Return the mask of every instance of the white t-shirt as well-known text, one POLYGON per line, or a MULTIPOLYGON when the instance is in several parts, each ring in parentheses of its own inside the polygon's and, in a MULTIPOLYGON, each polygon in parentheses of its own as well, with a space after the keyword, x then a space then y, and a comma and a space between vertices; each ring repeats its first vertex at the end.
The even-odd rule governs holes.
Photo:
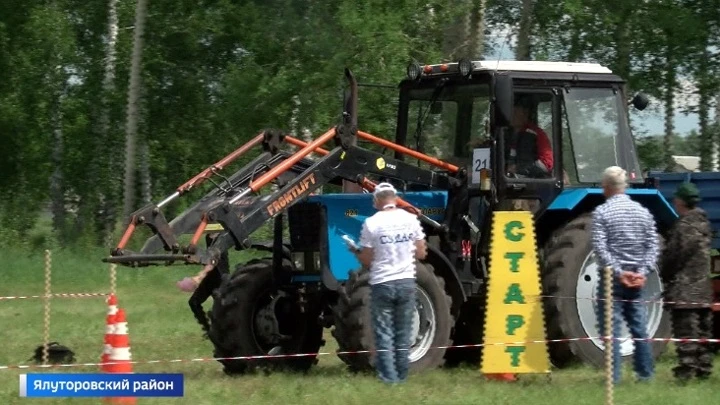
POLYGON ((360 246, 374 249, 374 258, 370 266, 370 281, 371 285, 399 279, 415 278, 415 241, 424 239, 425 235, 417 217, 403 209, 397 209, 386 211, 379 211, 364 221, 360 237, 360 246))

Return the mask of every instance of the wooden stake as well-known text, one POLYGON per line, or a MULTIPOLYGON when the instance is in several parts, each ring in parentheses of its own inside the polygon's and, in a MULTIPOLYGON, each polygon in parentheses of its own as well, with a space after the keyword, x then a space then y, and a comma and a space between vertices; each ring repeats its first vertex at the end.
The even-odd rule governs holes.
POLYGON ((613 305, 612 296, 613 274, 612 268, 605 267, 603 282, 604 282, 604 310, 605 318, 604 320, 606 333, 605 340, 606 380, 606 405, 614 405, 613 378, 613 348, 614 344, 613 337, 613 305))
POLYGON ((47 366, 49 358, 49 339, 50 317, 51 280, 51 254, 50 250, 45 250, 45 286, 44 309, 44 333, 43 356, 43 364, 47 366))

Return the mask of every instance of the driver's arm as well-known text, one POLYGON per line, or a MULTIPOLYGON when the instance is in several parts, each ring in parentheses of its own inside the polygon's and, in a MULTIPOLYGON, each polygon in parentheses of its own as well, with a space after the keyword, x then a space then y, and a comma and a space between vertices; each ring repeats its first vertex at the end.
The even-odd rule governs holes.
POLYGON ((543 165, 547 172, 551 172, 553 168, 553 153, 551 145, 547 134, 541 129, 537 128, 536 130, 537 134, 536 138, 537 146, 537 161, 543 165))

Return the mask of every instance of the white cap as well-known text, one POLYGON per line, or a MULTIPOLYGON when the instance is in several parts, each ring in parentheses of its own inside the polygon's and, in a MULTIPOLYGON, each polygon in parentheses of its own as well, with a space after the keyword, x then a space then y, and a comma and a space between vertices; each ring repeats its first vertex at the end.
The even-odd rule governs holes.
POLYGON ((372 196, 376 196, 380 193, 385 192, 392 192, 392 194, 397 194, 397 192, 393 185, 389 183, 384 182, 376 185, 372 196))

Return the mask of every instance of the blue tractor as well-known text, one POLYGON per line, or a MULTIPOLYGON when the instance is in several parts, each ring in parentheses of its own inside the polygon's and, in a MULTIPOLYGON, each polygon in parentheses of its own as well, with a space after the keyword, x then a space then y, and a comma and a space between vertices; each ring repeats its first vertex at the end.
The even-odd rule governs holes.
MULTIPOLYGON (((488 267, 491 218, 494 211, 523 210, 534 213, 542 280, 548 339, 573 339, 549 345, 552 363, 560 368, 575 359, 600 367, 604 359, 594 312, 599 269, 590 244, 590 214, 603 200, 599 177, 606 167, 616 165, 627 169, 631 184, 628 194, 654 212, 661 233, 676 219, 673 209, 658 191, 644 185, 628 120, 627 105, 643 110, 648 100, 642 95, 627 99, 624 80, 598 64, 512 61, 487 62, 463 59, 455 63, 407 66, 407 78, 400 82, 395 140, 388 140, 357 129, 357 84, 350 70, 344 71, 350 85, 345 100, 343 121, 308 143, 277 130, 267 130, 181 186, 166 199, 133 212, 120 243, 104 261, 130 266, 181 264, 201 265, 204 270, 189 305, 215 348, 215 357, 262 356, 251 360, 220 360, 229 375, 264 366, 308 370, 317 360, 315 355, 323 346, 323 328, 330 328, 339 348, 339 356, 352 370, 368 370, 373 364, 373 341, 370 328, 368 275, 347 248, 342 235, 358 236, 363 219, 373 214, 370 192, 379 181, 389 181, 402 191, 402 206, 419 216, 430 245, 427 259, 417 265, 418 292, 410 368, 418 370, 480 361, 488 267), (168 223, 161 208, 213 177, 219 179, 208 194, 168 223), (262 151, 229 178, 219 174, 223 168, 258 145, 262 151), (230 268, 228 250, 258 249, 266 255, 230 268), (127 248, 132 232, 145 224, 155 233, 137 253, 127 248), (274 223, 272 241, 252 241, 249 237, 270 220, 274 223), (201 304, 212 296, 213 304, 207 315, 201 304), (180 235, 193 235, 188 244, 180 244, 180 235), (264 355, 304 353, 308 355, 292 357, 264 355), (446 348, 453 345, 478 345, 470 348, 446 348), (204 234, 208 246, 200 246, 204 234)), ((669 320, 660 302, 648 304, 650 337, 670 337, 669 320)), ((660 299, 663 286, 657 271, 650 275, 647 299, 660 299)), ((633 353, 633 341, 620 341, 624 357, 633 353)), ((658 341, 654 350, 659 356, 666 344, 658 341)))

